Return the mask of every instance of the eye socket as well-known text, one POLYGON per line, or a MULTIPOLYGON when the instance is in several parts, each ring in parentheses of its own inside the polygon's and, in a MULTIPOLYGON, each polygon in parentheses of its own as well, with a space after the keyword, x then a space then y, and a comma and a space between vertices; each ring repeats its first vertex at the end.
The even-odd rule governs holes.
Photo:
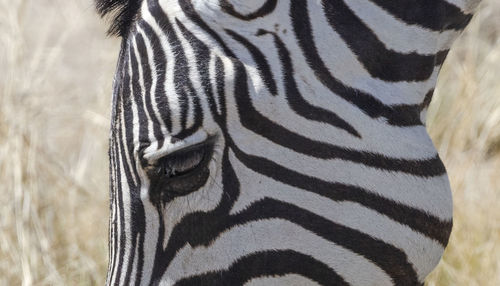
POLYGON ((205 157, 206 151, 206 146, 195 146, 198 148, 189 148, 192 150, 182 150, 169 155, 161 159, 158 166, 161 170, 162 175, 171 178, 181 177, 188 174, 196 169, 202 162, 205 157))
POLYGON ((159 159, 155 164, 147 166, 145 169, 150 181, 150 187, 149 191, 150 197, 153 202, 167 202, 178 196, 186 195, 199 189, 205 184, 209 177, 209 171, 208 166, 213 154, 214 142, 214 138, 210 138, 203 142, 183 149, 167 155, 159 159))

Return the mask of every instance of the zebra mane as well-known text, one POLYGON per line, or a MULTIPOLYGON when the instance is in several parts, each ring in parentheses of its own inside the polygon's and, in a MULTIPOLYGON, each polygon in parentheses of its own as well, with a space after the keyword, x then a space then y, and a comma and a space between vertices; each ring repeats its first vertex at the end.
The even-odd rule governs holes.
POLYGON ((111 24, 108 30, 108 34, 121 37, 125 36, 126 33, 137 15, 141 5, 142 0, 94 0, 98 14, 102 17, 109 15, 113 15, 112 16, 111 24))

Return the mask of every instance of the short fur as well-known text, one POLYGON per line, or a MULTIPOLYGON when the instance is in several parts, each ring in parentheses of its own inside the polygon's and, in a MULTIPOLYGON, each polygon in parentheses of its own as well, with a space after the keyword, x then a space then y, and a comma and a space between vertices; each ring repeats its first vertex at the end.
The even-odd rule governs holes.
POLYGON ((112 14, 112 21, 110 26, 108 30, 108 34, 121 37, 124 37, 132 24, 138 15, 142 0, 95 0, 96 9, 100 16, 103 17, 112 14))
POLYGON ((110 141, 110 204, 108 285, 261 285, 272 286, 313 285, 423 285, 426 277, 439 262, 452 228, 452 196, 446 171, 424 126, 427 107, 442 63, 452 42, 471 15, 463 12, 477 4, 479 0, 372 0, 358 1, 336 0, 141 0, 107 1, 101 3, 101 13, 117 12, 113 30, 124 36, 114 83, 112 126, 110 141))

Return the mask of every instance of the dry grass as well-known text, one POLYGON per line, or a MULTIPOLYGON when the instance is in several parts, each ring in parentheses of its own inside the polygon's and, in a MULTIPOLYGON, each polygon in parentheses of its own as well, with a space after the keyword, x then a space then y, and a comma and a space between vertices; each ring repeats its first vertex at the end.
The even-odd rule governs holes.
MULTIPOLYGON (((94 14, 91 0, 0 0, 0 251, 0 285, 102 285, 105 276, 107 253, 107 146, 109 107, 112 75, 119 41, 104 38, 105 27, 94 14)), ((500 0, 485 0, 481 10, 446 62, 429 115, 429 129, 450 173, 455 199, 455 225, 450 245, 441 264, 428 279, 428 285, 500 285, 500 155, 500 0)))
POLYGON ((111 84, 118 42, 104 39, 105 27, 94 14, 91 1, 43 0, 0 0, 0 175, 0 285, 78 285, 103 284, 107 257, 107 212, 108 206, 107 171, 107 156, 108 120, 111 84))
POLYGON ((438 83, 437 92, 429 110, 428 129, 448 170, 454 194, 454 227, 449 245, 439 266, 428 279, 428 285, 500 285, 500 0, 489 0, 482 4, 481 9, 460 40, 455 45, 444 66, 438 83))

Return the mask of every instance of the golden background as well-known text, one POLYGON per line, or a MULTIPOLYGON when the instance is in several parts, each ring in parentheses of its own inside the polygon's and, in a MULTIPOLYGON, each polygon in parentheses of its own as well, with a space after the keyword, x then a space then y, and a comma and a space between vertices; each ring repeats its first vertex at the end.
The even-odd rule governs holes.
MULTIPOLYGON (((105 37, 106 24, 95 15, 92 0, 0 0, 0 285, 103 285, 107 266, 108 176, 107 144, 111 95, 111 84, 119 46, 119 40, 105 37)), ((427 281, 427 285, 500 285, 500 0, 485 0, 478 12, 462 37, 455 44, 443 68, 429 113, 428 129, 449 172, 454 193, 455 215, 454 230, 443 260, 427 281)))

